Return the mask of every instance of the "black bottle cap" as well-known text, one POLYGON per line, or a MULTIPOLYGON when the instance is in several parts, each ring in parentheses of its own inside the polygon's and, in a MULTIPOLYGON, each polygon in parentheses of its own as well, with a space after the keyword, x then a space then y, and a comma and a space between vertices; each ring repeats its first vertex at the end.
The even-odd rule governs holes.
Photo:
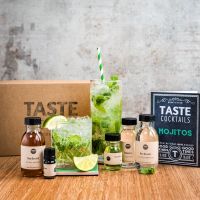
POLYGON ((137 125, 137 118, 122 118, 122 125, 137 125))
POLYGON ((26 117, 24 121, 25 125, 40 125, 41 123, 41 118, 39 117, 26 117))
POLYGON ((49 161, 55 161, 55 148, 51 147, 46 147, 44 150, 44 160, 49 161))
POLYGON ((139 121, 148 122, 155 121, 155 115, 147 114, 140 114, 139 117, 139 121))
POLYGON ((105 140, 108 141, 120 141, 121 137, 122 136, 118 133, 106 133, 105 136, 105 140))

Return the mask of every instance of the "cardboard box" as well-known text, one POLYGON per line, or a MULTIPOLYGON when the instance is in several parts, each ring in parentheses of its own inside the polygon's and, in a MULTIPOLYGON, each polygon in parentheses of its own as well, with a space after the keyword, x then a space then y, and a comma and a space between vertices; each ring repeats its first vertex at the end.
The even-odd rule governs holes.
POLYGON ((154 126, 158 132, 159 138, 159 162, 161 163, 182 165, 191 166, 200 166, 200 134, 199 136, 200 128, 200 121, 199 119, 200 115, 199 111, 200 107, 200 94, 196 93, 165 92, 151 92, 151 108, 152 112, 156 117, 154 126))
POLYGON ((39 116, 44 120, 47 116, 55 114, 59 114, 67 116, 83 116, 90 115, 90 81, 33 81, 0 81, 0 113, 1 117, 0 124, 0 156, 15 155, 20 155, 20 146, 21 138, 25 130, 24 123, 24 117, 29 116, 39 116))

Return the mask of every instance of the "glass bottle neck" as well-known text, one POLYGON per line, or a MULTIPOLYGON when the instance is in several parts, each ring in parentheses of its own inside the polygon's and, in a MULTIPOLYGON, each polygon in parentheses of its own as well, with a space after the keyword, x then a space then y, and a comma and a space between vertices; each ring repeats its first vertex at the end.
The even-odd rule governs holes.
POLYGON ((120 141, 108 141, 108 145, 112 146, 116 146, 120 145, 120 141))
POLYGON ((26 125, 26 131, 29 132, 40 132, 40 129, 41 131, 40 125, 26 125))
POLYGON ((129 130, 134 130, 136 126, 134 125, 123 125, 123 130, 126 130, 124 129, 129 130))
POLYGON ((145 128, 145 127, 149 127, 153 126, 153 122, 145 122, 141 121, 141 123, 140 127, 145 128))

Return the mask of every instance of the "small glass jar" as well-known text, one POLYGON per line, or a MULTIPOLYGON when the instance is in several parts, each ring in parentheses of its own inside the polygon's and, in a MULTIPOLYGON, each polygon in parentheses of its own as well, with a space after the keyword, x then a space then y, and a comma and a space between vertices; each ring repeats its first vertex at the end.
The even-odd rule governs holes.
POLYGON ((137 124, 137 119, 135 118, 123 118, 122 121, 123 128, 121 134, 122 152, 122 167, 125 168, 134 168, 135 166, 135 142, 136 132, 135 128, 137 124))
POLYGON ((136 138, 136 161, 139 171, 139 173, 144 174, 151 174, 155 173, 157 165, 158 165, 158 145, 159 141, 158 139, 158 135, 156 131, 153 127, 153 121, 155 121, 155 117, 154 115, 146 114, 141 114, 140 116, 139 114, 140 127, 137 133, 136 138))
POLYGON ((121 169, 122 161, 122 152, 121 148, 120 141, 121 138, 119 133, 106 133, 105 135, 105 139, 107 142, 107 144, 104 153, 104 168, 105 170, 116 171, 121 169))

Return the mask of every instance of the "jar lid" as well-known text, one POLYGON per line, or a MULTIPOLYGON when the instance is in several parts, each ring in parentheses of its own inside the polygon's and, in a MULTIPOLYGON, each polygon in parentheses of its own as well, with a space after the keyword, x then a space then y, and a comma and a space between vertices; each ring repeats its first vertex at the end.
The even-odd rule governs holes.
POLYGON ((55 148, 51 147, 46 147, 44 150, 44 160, 55 160, 55 148))
POLYGON ((105 136, 105 140, 108 141, 120 141, 121 137, 122 136, 118 133, 106 133, 105 136))
POLYGON ((41 118, 39 117, 26 117, 24 121, 25 125, 40 125, 41 123, 41 118))
POLYGON ((155 115, 149 114, 140 114, 139 117, 139 121, 148 122, 155 121, 155 115))
POLYGON ((137 125, 137 118, 122 118, 122 125, 137 125))

